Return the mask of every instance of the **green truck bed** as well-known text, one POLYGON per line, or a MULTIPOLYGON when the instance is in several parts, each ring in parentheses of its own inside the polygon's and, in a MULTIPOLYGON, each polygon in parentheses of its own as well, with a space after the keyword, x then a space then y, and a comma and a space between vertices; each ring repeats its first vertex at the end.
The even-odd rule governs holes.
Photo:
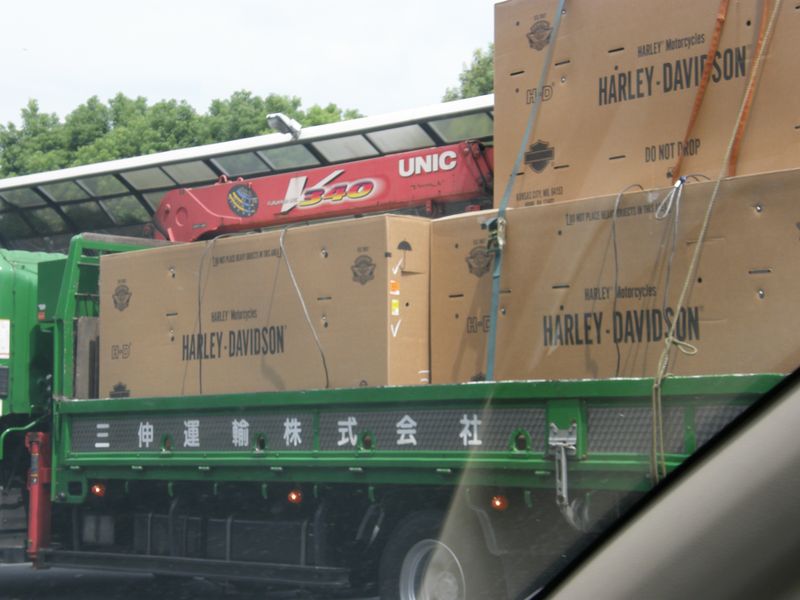
MULTIPOLYGON (((226 481, 391 484, 465 484, 538 488, 554 486, 554 461, 550 444, 556 431, 573 431, 575 450, 568 461, 572 488, 646 490, 652 485, 648 478, 651 441, 651 379, 622 379, 598 381, 543 381, 348 389, 198 397, 62 400, 55 403, 53 497, 69 502, 82 502, 92 479, 188 481, 226 481)), ((664 441, 668 469, 676 466, 781 379, 776 375, 670 378, 664 388, 664 441)))
MULTIPOLYGON (((40 282, 40 305, 46 304, 45 329, 52 332, 56 367, 53 382, 53 499, 71 504, 85 501, 91 480, 210 481, 325 483, 468 485, 509 486, 522 489, 553 488, 555 481, 554 444, 566 443, 570 484, 573 489, 649 490, 652 436, 651 379, 504 382, 154 398, 75 399, 74 320, 97 315, 97 276, 100 254, 140 249, 143 241, 86 235, 75 237, 59 274, 40 282)), ((668 378, 664 383, 663 420, 664 448, 667 469, 676 466, 781 379, 778 374, 668 378)))

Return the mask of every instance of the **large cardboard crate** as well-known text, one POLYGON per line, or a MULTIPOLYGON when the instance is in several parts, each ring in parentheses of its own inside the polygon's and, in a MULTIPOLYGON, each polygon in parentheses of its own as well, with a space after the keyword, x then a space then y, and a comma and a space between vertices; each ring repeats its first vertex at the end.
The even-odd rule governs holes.
MULTIPOLYGON (((568 3, 556 41, 552 32, 557 0, 511 0, 495 5, 495 206, 499 205, 521 144, 533 102, 541 102, 535 129, 524 143, 524 160, 511 192, 510 206, 528 206, 615 193, 637 182, 646 189, 668 186, 679 154, 684 155, 680 173, 718 176, 751 70, 763 3, 757 0, 731 2, 707 91, 688 142, 683 142, 715 24, 718 0, 676 0, 669 2, 615 0, 568 3), (535 93, 549 44, 556 44, 541 100, 535 93)), ((796 74, 796 45, 800 35, 800 13, 793 3, 783 3, 740 149, 737 175, 796 168, 799 164, 800 140, 797 127, 800 110, 800 78, 796 74)))
POLYGON ((279 240, 284 233, 277 231, 101 257, 100 283, 100 395, 105 396, 163 396, 283 390, 427 383, 429 379, 428 301, 429 291, 429 220, 412 217, 382 216, 286 229, 283 249, 279 240), (319 336, 322 356, 313 335, 319 336), (290 265, 296 280, 296 289, 289 271, 290 265))
MULTIPOLYGON (((800 364, 800 314, 796 306, 800 291, 800 204, 796 193, 800 186, 800 169, 776 173, 734 178, 723 182, 685 308, 675 317, 675 308, 712 191, 712 183, 687 184, 679 209, 678 233, 672 253, 672 220, 655 220, 654 211, 667 190, 628 194, 621 199, 616 221, 617 262, 615 267, 612 219, 615 195, 508 211, 508 243, 502 268, 495 379, 570 379, 654 376, 668 322, 677 319, 676 336, 697 348, 696 356, 671 351, 669 372, 677 375, 790 372, 800 364)), ((431 334, 432 382, 438 383, 460 382, 484 378, 491 298, 492 256, 485 252, 485 223, 493 212, 467 214, 438 220, 432 224, 431 269, 431 334)))

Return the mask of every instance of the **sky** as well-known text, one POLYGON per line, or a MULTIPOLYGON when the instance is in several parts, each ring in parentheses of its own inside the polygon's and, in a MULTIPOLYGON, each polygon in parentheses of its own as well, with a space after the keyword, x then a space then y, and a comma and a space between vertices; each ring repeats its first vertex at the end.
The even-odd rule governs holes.
POLYGON ((106 0, 32 0, 4 3, 4 31, 0 39, 3 80, 0 96, 0 123, 20 122, 20 109, 33 97, 43 111, 63 117, 94 94, 104 101, 121 92, 130 97, 143 96, 151 103, 164 99, 184 99, 203 114, 213 98, 228 98, 232 92, 243 89, 262 96, 275 93, 301 97, 304 106, 333 103, 369 116, 439 103, 447 87, 456 86, 460 71, 471 62, 474 49, 486 48, 493 38, 493 0, 336 0, 223 0, 138 0, 124 3, 106 0))

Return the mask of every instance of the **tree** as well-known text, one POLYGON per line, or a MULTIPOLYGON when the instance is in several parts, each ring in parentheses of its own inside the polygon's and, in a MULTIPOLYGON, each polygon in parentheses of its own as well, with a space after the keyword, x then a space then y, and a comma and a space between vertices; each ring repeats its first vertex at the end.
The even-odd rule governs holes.
POLYGON ((201 129, 201 119, 193 107, 185 101, 169 100, 163 100, 152 105, 148 110, 145 116, 145 121, 147 125, 147 140, 143 145, 141 154, 145 154, 198 145, 204 142, 201 129))
POLYGON ((109 100, 109 108, 111 112, 111 122, 112 128, 130 125, 134 121, 139 118, 144 117, 147 111, 147 102, 145 98, 140 96, 135 99, 128 98, 123 93, 118 93, 115 97, 109 100))
POLYGON ((472 63, 468 66, 464 65, 462 71, 459 75, 459 86, 447 89, 443 97, 443 101, 450 101, 493 93, 493 64, 494 48, 493 44, 489 44, 487 50, 478 49, 474 50, 472 63))
MULTIPOLYGON (((87 164, 126 157, 142 155, 201 144, 205 142, 202 129, 201 116, 185 101, 168 100, 158 102, 148 107, 142 98, 131 100, 119 94, 110 103, 110 123, 118 123, 104 135, 96 138, 90 142, 73 150, 71 165, 87 164)), ((68 122, 74 112, 67 116, 68 122)))
POLYGON ((22 124, 19 128, 12 123, 0 127, 0 164, 3 176, 12 176, 61 168, 68 166, 70 157, 66 147, 64 128, 55 114, 40 113, 37 101, 32 99, 21 111, 22 124))
MULTIPOLYGON (((254 95, 249 91, 241 90, 233 93, 229 99, 216 99, 212 101, 207 115, 203 120, 203 126, 205 138, 208 143, 218 142, 260 135, 267 131, 266 116, 268 112, 265 99, 254 95)), ((287 104, 296 111, 300 104, 299 98, 293 98, 283 104, 287 104)), ((286 106, 282 108, 289 110, 286 106)))
POLYGON ((93 96, 85 103, 80 105, 67 116, 64 123, 65 144, 68 151, 73 152, 79 148, 92 143, 109 132, 111 128, 111 110, 99 100, 97 96, 93 96))
POLYGON ((329 123, 361 116, 356 110, 339 108, 335 103, 325 106, 313 105, 304 111, 299 97, 272 94, 262 97, 241 89, 227 98, 212 101, 207 113, 201 115, 185 101, 163 100, 150 105, 144 97, 130 98, 120 93, 105 103, 94 95, 67 115, 62 123, 56 114, 41 113, 36 100, 31 100, 21 112, 22 123, 19 127, 12 123, 0 127, 0 177, 15 176, 217 142, 233 140, 268 133, 266 114, 281 112, 307 126, 329 123))
POLYGON ((335 104, 331 103, 324 107, 314 104, 305 113, 300 120, 301 124, 305 126, 312 126, 330 123, 357 118, 363 116, 357 110, 340 108, 335 104))
POLYGON ((242 90, 233 93, 229 99, 213 100, 204 124, 208 143, 251 137, 270 132, 265 119, 267 114, 280 112, 296 120, 304 126, 312 126, 352 119, 362 116, 357 110, 349 110, 343 109, 332 103, 324 107, 315 104, 304 111, 301 107, 301 101, 299 97, 271 94, 263 98, 253 95, 247 91, 242 90))

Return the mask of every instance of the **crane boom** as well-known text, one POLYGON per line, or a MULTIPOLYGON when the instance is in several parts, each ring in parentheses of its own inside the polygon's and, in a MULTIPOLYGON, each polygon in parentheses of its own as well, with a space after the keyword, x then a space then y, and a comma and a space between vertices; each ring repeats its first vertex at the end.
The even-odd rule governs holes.
POLYGON ((230 180, 224 177, 210 186, 172 190, 165 195, 154 217, 158 237, 174 241, 188 242, 233 232, 278 226, 298 222, 423 207, 430 213, 444 203, 467 201, 479 206, 491 206, 492 150, 479 143, 467 141, 456 144, 382 156, 353 162, 284 173, 247 180, 230 180))

